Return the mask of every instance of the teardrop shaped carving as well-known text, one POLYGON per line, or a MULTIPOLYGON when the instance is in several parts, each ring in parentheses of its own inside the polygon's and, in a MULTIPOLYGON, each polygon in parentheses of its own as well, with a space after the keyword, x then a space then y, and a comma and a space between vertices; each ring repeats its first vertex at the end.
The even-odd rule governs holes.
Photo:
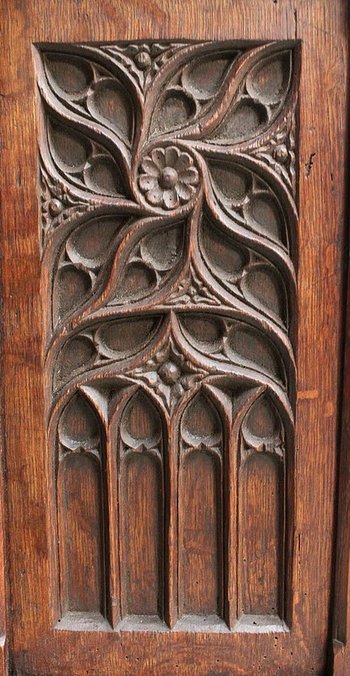
POLYGON ((213 404, 205 394, 200 393, 190 402, 183 415, 181 425, 181 432, 183 440, 190 446, 197 447, 202 444, 209 447, 217 445, 222 438, 222 426, 220 418, 213 404))
POLYGON ((117 285, 114 299, 118 303, 124 303, 128 301, 135 301, 140 300, 155 291, 157 284, 157 277, 155 271, 141 261, 128 263, 117 285))
POLYGON ((126 140, 131 141, 133 134, 133 124, 132 103, 126 91, 117 80, 110 78, 104 78, 95 84, 88 98, 87 103, 91 115, 105 124, 126 140))
POLYGON ((44 59, 46 70, 51 86, 59 88, 64 96, 68 96, 74 98, 80 98, 87 90, 93 79, 93 71, 91 66, 88 61, 80 57, 72 55, 62 55, 59 53, 50 52, 45 54, 44 59))
POLYGON ((116 163, 113 158, 105 155, 97 155, 90 158, 85 166, 83 175, 87 188, 94 192, 102 193, 103 195, 116 196, 124 194, 124 188, 121 173, 116 163))
POLYGON ((189 65, 184 68, 182 75, 182 83, 185 89, 193 95, 197 99, 206 101, 213 97, 218 91, 234 59, 223 54, 215 58, 206 56, 195 60, 189 65))
POLYGON ((234 104, 212 134, 211 138, 220 143, 233 143, 242 142, 255 137, 273 123, 281 109, 286 98, 290 87, 292 68, 291 54, 289 50, 281 53, 274 54, 262 59, 259 63, 255 65, 247 75, 234 104))
POLYGON ((235 108, 226 118, 222 124, 213 136, 216 141, 229 142, 235 143, 239 141, 243 141, 258 134, 259 130, 267 124, 268 120, 268 111, 263 105, 257 102, 253 101, 248 97, 243 97, 237 104, 235 108))
POLYGON ((115 197, 125 195, 127 191, 120 166, 119 158, 115 157, 104 147, 81 132, 66 125, 51 117, 47 123, 49 147, 54 162, 61 175, 79 188, 86 188, 91 192, 115 197))
POLYGON ((76 393, 65 407, 59 421, 58 432, 59 441, 66 449, 75 450, 81 448, 87 450, 97 448, 99 444, 101 434, 99 421, 94 411, 83 395, 76 393))
POLYGON ((154 335, 159 325, 159 319, 152 317, 148 318, 124 319, 119 319, 103 324, 97 329, 94 339, 98 346, 99 353, 105 357, 112 359, 120 359, 128 357, 134 354, 147 345, 154 335))
POLYGON ((185 224, 182 222, 162 227, 139 239, 129 253, 125 264, 117 281, 113 299, 110 304, 120 304, 130 301, 136 301, 151 295, 162 287, 171 276, 175 275, 184 253, 185 241, 185 224))
POLYGON ((55 322, 60 321, 63 317, 74 309, 80 306, 88 297, 91 290, 91 279, 88 273, 77 266, 70 264, 65 264, 59 269, 55 283, 53 303, 53 311, 55 322))
POLYGON ((223 161, 208 161, 214 192, 225 211, 229 211, 239 223, 251 230, 281 244, 286 248, 290 247, 286 220, 278 198, 268 184, 254 172, 233 162, 223 161))
POLYGON ((201 351, 208 354, 219 352, 222 348, 225 331, 225 326, 222 320, 218 318, 212 318, 208 316, 198 316, 190 315, 189 317, 185 316, 181 319, 181 325, 185 331, 185 335, 189 336, 193 345, 195 346, 201 351))
POLYGON ((88 370, 92 367, 97 357, 97 351, 92 341, 88 336, 80 335, 68 341, 63 347, 56 361, 54 377, 54 387, 58 388, 71 379, 75 375, 80 372, 88 370))
POLYGON ((201 250, 211 272, 217 273, 220 278, 233 283, 242 276, 243 271, 249 260, 249 252, 241 246, 237 246, 233 238, 230 238, 223 233, 211 222, 207 219, 203 219, 201 237, 201 250))
POLYGON ((81 133, 74 131, 55 120, 52 120, 48 128, 50 145, 52 152, 58 165, 64 170, 77 172, 82 171, 87 160, 92 150, 90 142, 81 133))
POLYGON ((251 71, 248 76, 246 82, 246 90, 253 100, 257 99, 267 105, 273 106, 279 104, 285 96, 289 88, 291 75, 291 52, 287 51, 261 60, 251 71))
POLYGON ((254 305, 258 301, 262 308, 271 315, 280 318, 286 325, 288 322, 288 301, 285 286, 277 270, 270 265, 255 265, 249 270, 242 280, 241 285, 245 298, 249 299, 254 305))
POLYGON ((166 133, 183 126, 194 118, 197 109, 194 98, 180 89, 173 88, 167 91, 160 103, 153 116, 150 129, 151 136, 166 133))
POLYGON ((233 163, 229 163, 224 161, 209 161, 210 171, 214 184, 225 200, 229 201, 232 206, 237 207, 242 207, 246 200, 252 188, 252 175, 249 171, 242 167, 233 163))
POLYGON ((146 448, 150 449, 158 445, 160 441, 162 432, 162 426, 159 414, 155 406, 142 391, 138 391, 127 405, 124 411, 120 425, 120 434, 122 440, 128 448, 137 448, 142 445, 146 448))
POLYGON ((282 439, 282 431, 283 427, 277 410, 271 399, 268 395, 263 395, 257 399, 249 411, 244 421, 243 427, 243 431, 245 442, 257 450, 264 444, 268 446, 270 450, 272 446, 281 443, 282 439))
POLYGON ((226 351, 229 356, 231 354, 238 358, 278 380, 285 382, 285 373, 282 360, 276 349, 263 333, 258 331, 248 325, 238 323, 230 328, 228 332, 226 346, 226 351))
POLYGON ((148 235, 141 241, 141 255, 144 261, 160 272, 165 272, 172 269, 176 263, 182 250, 183 242, 183 229, 177 225, 176 226, 164 229, 163 231, 148 235))
POLYGON ((81 263, 90 268, 98 268, 105 261, 107 256, 110 252, 110 246, 116 234, 121 228, 124 222, 122 218, 118 217, 108 218, 104 217, 96 218, 84 223, 75 229, 67 241, 66 248, 71 261, 75 263, 81 263))

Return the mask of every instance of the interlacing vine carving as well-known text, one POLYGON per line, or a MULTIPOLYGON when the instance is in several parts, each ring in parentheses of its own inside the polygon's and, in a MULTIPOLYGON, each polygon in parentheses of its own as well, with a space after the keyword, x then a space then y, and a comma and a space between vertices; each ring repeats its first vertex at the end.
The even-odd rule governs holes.
MULTIPOLYGON (((192 447, 219 456, 220 476, 224 477, 227 433, 236 439, 238 463, 243 463, 254 452, 270 454, 286 467, 286 446, 292 455, 295 366, 292 340, 296 322, 296 285, 297 229, 295 147, 299 54, 294 43, 241 44, 230 42, 150 42, 130 44, 40 46, 35 57, 41 102, 40 155, 42 209, 41 237, 44 290, 47 311, 46 342, 47 406, 50 430, 58 430, 62 458, 70 450, 86 453, 83 441, 74 445, 64 425, 68 403, 81 396, 107 429, 118 408, 123 408, 121 453, 152 452, 165 467, 165 446, 158 429, 155 445, 136 446, 125 420, 134 397, 149 398, 151 413, 156 406, 166 421, 179 419, 182 454, 192 447), (185 421, 193 407, 193 395, 220 419, 220 435, 190 442, 185 421), (232 428, 223 432, 230 419, 232 428)), ((172 610, 164 610, 170 625, 172 610)))

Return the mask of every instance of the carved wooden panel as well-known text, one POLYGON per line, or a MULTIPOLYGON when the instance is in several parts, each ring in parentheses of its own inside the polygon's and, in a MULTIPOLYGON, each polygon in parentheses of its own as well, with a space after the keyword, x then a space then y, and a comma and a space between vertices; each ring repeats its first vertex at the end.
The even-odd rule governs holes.
POLYGON ((167 42, 39 46, 36 55, 41 120, 40 143, 42 292, 47 312, 45 360, 48 451, 52 458, 53 521, 56 535, 57 583, 61 624, 73 616, 78 622, 105 621, 118 628, 169 628, 225 630, 262 624, 285 626, 289 622, 291 602, 290 577, 293 488, 297 231, 295 147, 299 49, 295 42, 241 43, 229 42, 167 42))

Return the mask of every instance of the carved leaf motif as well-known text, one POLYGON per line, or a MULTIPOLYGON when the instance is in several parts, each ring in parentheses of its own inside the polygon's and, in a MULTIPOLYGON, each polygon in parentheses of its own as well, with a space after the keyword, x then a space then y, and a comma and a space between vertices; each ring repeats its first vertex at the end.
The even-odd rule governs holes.
POLYGON ((54 230, 66 222, 73 223, 94 210, 96 207, 94 200, 87 197, 83 198, 75 196, 64 183, 51 177, 41 164, 40 170, 41 176, 41 244, 44 249, 48 239, 54 230))
POLYGON ((118 163, 107 149, 84 134, 74 130, 51 118, 48 124, 48 146, 54 163, 60 174, 68 178, 69 182, 82 189, 86 188, 90 192, 113 197, 124 196, 127 192, 118 163))
MULTIPOLYGON (((113 623, 140 612, 143 624, 151 616, 172 626, 186 620, 186 614, 212 614, 232 629, 238 609, 284 612, 276 591, 269 588, 270 600, 254 599, 255 587, 249 587, 250 561, 247 555, 252 519, 264 566, 266 543, 271 534, 275 553, 279 534, 287 532, 283 514, 272 536, 268 519, 277 524, 286 482, 285 449, 292 458, 295 366, 290 326, 295 327, 297 242, 295 135, 299 53, 294 43, 145 42, 38 47, 36 62, 41 101, 41 186, 44 307, 50 307, 46 330, 46 368, 50 438, 58 441, 58 461, 72 457, 57 482, 72 493, 65 515, 79 511, 78 523, 84 523, 86 505, 94 532, 89 544, 92 563, 91 599, 84 609, 111 609, 113 623), (109 509, 110 486, 118 482, 118 524, 111 524, 122 545, 117 563, 105 538, 115 509, 109 509), (173 599, 167 598, 168 586, 163 580, 166 560, 178 561, 173 599), (225 486, 236 486, 240 517, 231 525, 225 486), (172 550, 174 534, 162 532, 175 522, 181 548, 191 554, 186 562, 172 550), (152 525, 144 531, 147 553, 139 552, 138 528, 145 514, 152 516, 152 525), (146 557, 155 594, 150 599, 139 575, 146 557), (103 585, 122 576, 120 608, 103 585), (251 496, 256 487, 265 504, 252 517, 251 496), (229 540, 235 552, 238 580, 231 580, 229 540), (170 513, 173 503, 185 505, 187 520, 170 513), (243 589, 234 608, 229 590, 238 586, 243 589), (225 476, 231 471, 233 453, 237 459, 237 477, 225 476), (213 533, 209 546, 201 542, 203 532, 213 533), (93 591, 95 573, 106 581, 93 591), (137 502, 130 502, 136 482, 139 488, 137 502), (81 470, 87 478, 75 492, 81 470), (112 451, 116 459, 106 463, 105 454, 112 451), (206 587, 198 578, 198 558, 206 587)), ((68 570, 76 565, 75 548, 81 534, 68 523, 60 526, 60 565, 64 579, 61 607, 70 607, 68 570), (67 568, 61 555, 69 540, 72 551, 67 568)), ((277 588, 285 587, 277 578, 284 570, 276 555, 273 561, 277 588)), ((86 603, 83 578, 79 600, 86 603)))
POLYGON ((184 393, 194 387, 208 372, 192 363, 189 358, 188 360, 171 336, 165 345, 150 359, 142 366, 130 371, 129 374, 137 380, 146 383, 155 393, 157 397, 161 400, 167 411, 173 412, 177 406, 184 393))
POLYGON ((184 43, 143 43, 124 45, 110 45, 101 47, 101 51, 112 56, 114 60, 125 67, 134 81, 142 91, 146 91, 154 78, 159 71, 166 63, 173 56, 179 51, 186 46, 184 43))
POLYGON ((163 225, 161 229, 141 237, 124 258, 110 303, 112 305, 118 305, 138 301, 159 291, 176 273, 180 261, 184 254, 185 241, 186 237, 184 222, 167 225, 163 225))
POLYGON ((239 223, 243 224, 247 228, 270 239, 275 242, 281 244, 288 249, 289 241, 286 222, 279 202, 271 188, 255 173, 234 162, 220 161, 213 161, 209 160, 208 164, 214 192, 223 209, 231 215, 239 223))
POLYGON ((68 236, 62 248, 53 282, 53 315, 54 325, 62 321, 68 315, 84 304, 98 285, 100 279, 104 274, 107 263, 116 244, 116 238, 126 222, 121 216, 108 217, 104 216, 96 216, 77 225, 68 236))
POLYGON ((204 217, 199 232, 199 243, 201 253, 210 273, 218 280, 220 284, 248 302, 254 307, 258 307, 273 319, 288 325, 288 300, 284 281, 278 269, 265 258, 245 245, 236 243, 232 234, 225 233, 212 221, 204 217))
POLYGON ((109 129, 123 140, 128 145, 132 142, 135 124, 134 111, 135 101, 122 82, 113 72, 91 60, 73 54, 47 51, 43 56, 44 71, 46 78, 46 82, 51 89, 53 95, 66 107, 90 120, 96 120, 109 129))
POLYGON ((283 106, 290 87, 292 68, 292 58, 290 50, 263 59, 251 69, 241 84, 235 103, 224 118, 222 122, 211 136, 216 142, 228 144, 244 141, 256 136, 273 123, 283 106))
POLYGON ((150 137, 157 136, 179 130, 194 122, 195 118, 204 114, 213 98, 217 95, 233 62, 238 53, 222 53, 215 58, 206 56, 202 56, 193 60, 167 82, 165 91, 156 107, 152 118, 150 130, 150 137))
POLYGON ((58 389, 88 370, 102 368, 108 364, 127 363, 135 355, 142 354, 157 334, 162 323, 161 319, 152 316, 130 319, 113 319, 99 323, 91 327, 86 327, 83 332, 75 335, 64 343, 60 349, 57 357, 54 378, 54 389, 58 389))
POLYGON ((284 385, 286 381, 285 369, 282 358, 271 341, 263 333, 252 326, 241 321, 222 318, 214 315, 198 317, 195 314, 179 318, 179 323, 188 342, 200 353, 217 361, 238 364, 242 363, 254 369, 260 370, 284 385))

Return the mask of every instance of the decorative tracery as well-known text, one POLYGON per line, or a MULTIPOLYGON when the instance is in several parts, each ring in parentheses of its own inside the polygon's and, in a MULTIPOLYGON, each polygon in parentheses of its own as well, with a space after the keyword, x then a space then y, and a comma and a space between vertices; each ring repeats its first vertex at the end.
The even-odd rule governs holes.
MULTIPOLYGON (((107 453, 116 453, 119 459, 141 454, 156 495, 161 491, 160 512, 172 509, 167 495, 178 489, 172 454, 182 463, 189 453, 183 437, 181 412, 190 395, 211 410, 213 392, 225 419, 220 446, 202 447, 195 464, 205 457, 203 470, 212 505, 221 505, 211 525, 226 538, 222 520, 233 521, 233 502, 223 490, 228 477, 237 476, 237 505, 248 499, 239 481, 255 452, 264 458, 252 474, 275 482, 283 498, 275 503, 282 534, 287 526, 283 482, 293 463, 286 464, 286 454, 292 454, 295 371, 293 336, 296 318, 297 215, 296 205, 295 128, 299 61, 298 48, 292 43, 241 44, 233 42, 151 42, 133 44, 40 46, 36 60, 41 103, 40 155, 42 212, 41 227, 43 286, 47 311, 46 343, 47 413, 50 428, 59 425, 72 392, 87 395, 98 408, 105 427, 107 453), (126 398, 148 411, 152 400, 162 414, 162 449, 125 447, 126 422, 115 414, 126 398), (276 422, 276 436, 263 433, 257 447, 253 445, 249 425, 258 409, 262 427, 272 417, 276 422), (123 452, 110 440, 121 434, 123 452), (121 426, 118 433, 111 422, 118 419, 121 426), (180 430, 171 431, 176 421, 180 430)), ((234 557, 222 540, 218 614, 232 627, 237 613, 270 613, 285 617, 281 594, 275 592, 276 607, 263 604, 264 593, 246 610, 244 598, 250 583, 237 564, 236 581, 231 583, 234 557), (228 608, 236 582, 243 586, 235 610, 228 608)), ((167 546, 178 547, 177 558, 187 554, 162 530, 162 563, 156 563, 162 601, 156 610, 139 599, 130 614, 156 614, 173 626, 180 609, 165 582, 176 569, 166 571, 167 546)), ((279 551, 274 586, 283 587, 284 555, 279 551)), ((109 477, 107 502, 116 499, 112 491, 126 491, 109 477)), ((101 473, 116 472, 117 465, 108 460, 101 473)), ((125 599, 120 605, 119 620, 127 613, 125 599)), ((246 546, 238 535, 237 552, 246 546)), ((182 415, 195 415, 193 405, 182 415)), ((118 537, 123 540, 122 515, 118 537)), ((114 518, 109 504, 109 519, 114 518)))

